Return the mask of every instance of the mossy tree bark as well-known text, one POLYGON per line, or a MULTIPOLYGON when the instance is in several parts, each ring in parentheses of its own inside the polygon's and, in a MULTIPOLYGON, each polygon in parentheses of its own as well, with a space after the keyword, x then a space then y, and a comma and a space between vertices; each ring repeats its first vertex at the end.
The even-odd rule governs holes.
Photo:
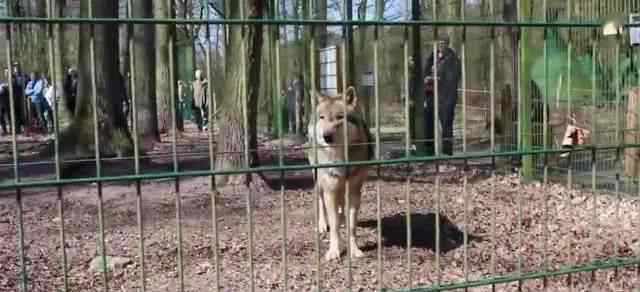
MULTIPOLYGON (((246 27, 246 54, 242 54, 243 44, 242 26, 229 26, 228 44, 226 50, 226 70, 224 86, 224 93, 221 98, 220 115, 220 120, 225 122, 220 124, 219 147, 226 154, 216 161, 216 169, 224 170, 244 168, 244 153, 245 145, 243 107, 243 87, 244 71, 242 58, 246 56, 246 66, 247 70, 246 81, 246 114, 248 118, 248 130, 249 166, 254 167, 259 165, 259 159, 257 149, 257 108, 261 78, 261 60, 263 37, 262 25, 257 24, 246 27)), ((253 175, 240 175, 236 176, 218 176, 216 184, 220 185, 228 183, 262 184, 262 180, 253 175)), ((249 0, 247 4, 248 18, 262 18, 266 1, 258 0, 249 0)), ((239 18, 243 1, 228 2, 228 18, 239 18)))
MULTIPOLYGON (((95 40, 95 88, 97 104, 98 142, 100 152, 103 157, 129 155, 132 151, 132 141, 122 109, 122 100, 125 90, 120 78, 118 54, 118 26, 113 24, 101 24, 94 27, 93 36, 95 40)), ((76 103, 76 115, 69 127, 63 130, 60 140, 63 157, 91 157, 95 152, 94 133, 94 119, 91 48, 90 49, 91 27, 87 25, 81 28, 79 42, 79 73, 78 96, 76 103)), ((88 0, 81 2, 81 15, 88 18, 89 4, 93 4, 94 18, 118 18, 118 1, 88 0)))

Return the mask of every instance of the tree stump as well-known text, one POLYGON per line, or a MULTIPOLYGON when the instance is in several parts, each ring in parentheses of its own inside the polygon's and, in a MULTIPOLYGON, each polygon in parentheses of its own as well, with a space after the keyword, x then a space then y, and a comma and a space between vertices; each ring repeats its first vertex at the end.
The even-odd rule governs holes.
MULTIPOLYGON (((633 130, 628 130, 624 132, 624 140, 626 144, 635 144, 639 143, 638 134, 639 130, 638 125, 638 100, 640 97, 640 88, 636 88, 631 90, 630 90, 627 110, 626 119, 626 129, 635 129, 633 130)), ((638 174, 638 162, 640 158, 640 148, 627 148, 624 152, 624 174, 628 177, 636 177, 638 174)))

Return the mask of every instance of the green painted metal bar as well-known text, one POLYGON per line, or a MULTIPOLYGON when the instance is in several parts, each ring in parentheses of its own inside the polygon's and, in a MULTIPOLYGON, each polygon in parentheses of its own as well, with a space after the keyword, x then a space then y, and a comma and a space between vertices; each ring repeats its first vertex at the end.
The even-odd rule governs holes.
MULTIPOLYGON (((490 88, 489 92, 490 96, 490 145, 489 152, 495 152, 495 87, 496 77, 495 66, 496 60, 495 37, 495 30, 490 27, 490 41, 489 54, 490 59, 489 78, 490 88)), ((497 211, 494 206, 491 210, 491 225, 490 229, 492 249, 490 264, 490 270, 491 274, 496 274, 497 241, 496 231, 497 229, 497 211)), ((495 157, 492 157, 491 179, 490 196, 492 202, 497 202, 496 191, 496 187, 497 178, 496 174, 495 157)), ((495 19, 495 15, 494 0, 489 0, 489 7, 490 19, 495 19)), ((518 228, 518 242, 520 242, 521 234, 521 230, 518 228)), ((518 264, 518 269, 521 267, 518 264)))
POLYGON ((501 284, 506 284, 521 281, 540 279, 545 277, 549 278, 561 276, 615 268, 622 268, 640 265, 640 259, 635 258, 629 259, 619 259, 604 261, 595 261, 588 264, 576 266, 560 268, 555 270, 516 274, 505 276, 488 278, 475 281, 455 283, 439 286, 423 287, 412 289, 384 290, 382 291, 397 292, 429 292, 448 291, 458 289, 464 289, 501 284))
MULTIPOLYGON (((596 69, 598 53, 598 45, 597 32, 595 29, 591 37, 592 53, 591 58, 592 64, 591 81, 592 89, 591 87, 592 107, 592 131, 594 134, 592 143, 598 145, 599 142, 597 138, 597 109, 598 105, 597 100, 597 73, 596 69)), ((595 242, 595 235, 597 228, 597 172, 596 165, 597 167, 597 152, 592 150, 591 159, 591 189, 593 197, 592 220, 592 229, 589 233, 589 238, 591 242, 595 242)), ((594 260, 596 259, 595 251, 593 250, 593 246, 590 246, 589 259, 594 260)), ((594 283, 596 278, 596 273, 594 269, 591 279, 594 283)))
MULTIPOLYGON (((175 26, 170 26, 168 39, 169 73, 169 78, 170 82, 169 86, 170 102, 171 126, 172 131, 171 135, 172 159, 173 172, 178 173, 179 167, 177 153, 177 140, 178 132, 177 121, 178 117, 177 112, 177 105, 175 85, 176 78, 175 67, 175 39, 176 37, 175 26)), ((184 279, 183 254, 182 221, 182 209, 181 198, 180 181, 179 177, 174 177, 174 188, 176 215, 176 235, 177 260, 178 284, 177 291, 184 291, 185 282, 184 279)), ((166 4, 169 9, 169 15, 173 15, 174 7, 172 0, 166 0, 166 4)))
MULTIPOLYGON (((310 111, 311 113, 309 123, 312 123, 314 126, 310 128, 310 133, 307 134, 315 137, 311 141, 311 154, 306 154, 309 156, 313 155, 313 161, 318 161, 317 129, 316 125, 318 121, 318 116, 315 114, 316 110, 316 99, 315 95, 318 94, 316 70, 317 61, 316 56, 317 56, 316 39, 317 38, 316 27, 312 27, 310 34, 310 64, 311 94, 310 111)), ((320 191, 316 184, 314 185, 313 192, 314 226, 315 235, 314 237, 315 259, 316 270, 315 275, 315 283, 317 292, 322 290, 322 263, 321 240, 319 229, 319 218, 321 210, 319 210, 319 200, 321 200, 320 191)), ((317 18, 319 8, 315 3, 312 9, 314 13, 314 19, 317 18)), ((317 168, 312 168, 312 174, 314 182, 317 182, 317 168)), ((277 73, 280 74, 280 66, 278 66, 277 73)), ((280 91, 280 82, 278 82, 278 87, 280 91)))
MULTIPOLYGON (((91 23, 90 28, 89 51, 90 49, 90 70, 92 102, 93 131, 94 137, 95 162, 96 170, 96 177, 101 178, 101 158, 100 147, 99 128, 97 90, 96 63, 95 40, 95 26, 91 23)), ((101 251, 103 290, 107 291, 109 290, 108 279, 108 269, 104 225, 104 211, 102 182, 97 182, 98 212, 98 216, 99 242, 101 251)), ((88 17, 93 18, 93 1, 88 1, 88 17)))
MULTIPOLYGON (((319 168, 329 168, 349 166, 382 165, 389 165, 432 162, 441 161, 471 160, 495 157, 521 156, 551 154, 558 154, 567 152, 571 153, 597 150, 601 151, 632 148, 640 148, 640 144, 625 144, 620 146, 578 147, 571 149, 560 149, 517 151, 488 153, 484 152, 480 153, 470 153, 463 155, 418 157, 378 160, 352 161, 348 162, 326 163, 311 165, 288 165, 284 167, 275 166, 271 166, 248 168, 241 168, 229 170, 219 170, 213 171, 207 170, 172 172, 164 172, 135 175, 128 175, 95 177, 54 180, 45 180, 13 182, 8 182, 0 183, 0 190, 14 190, 18 188, 33 188, 62 185, 75 184, 105 182, 132 181, 137 179, 142 180, 152 180, 182 177, 192 177, 218 175, 232 175, 249 173, 286 171, 307 170, 319 168)), ((0 198, 6 196, 0 195, 0 198)))
MULTIPOLYGON (((280 26, 276 26, 269 29, 275 29, 275 33, 273 34, 275 47, 276 86, 277 98, 278 100, 276 110, 278 118, 277 119, 277 131, 279 139, 278 158, 280 167, 284 165, 284 155, 283 114, 282 105, 286 102, 283 98, 281 85, 282 75, 281 76, 280 35, 280 26)), ((280 188, 281 214, 282 260, 282 291, 288 291, 288 273, 287 250, 287 221, 286 202, 285 187, 284 183, 285 179, 285 170, 280 171, 280 188)), ((273 0, 273 15, 276 19, 280 18, 279 8, 280 6, 280 0, 273 0)), ((317 221, 314 221, 316 226, 318 225, 317 221)))
MULTIPOLYGON (((573 72, 573 50, 574 36, 577 32, 570 28, 569 27, 567 37, 567 89, 566 93, 567 105, 567 116, 572 117, 573 106, 572 102, 573 96, 573 80, 572 76, 573 72)), ((572 152, 569 151, 567 159, 567 178, 566 187, 570 189, 573 187, 573 160, 574 156, 572 152)), ((574 4, 573 0, 566 0, 567 21, 571 21, 573 17, 572 13, 574 4)), ((573 288, 573 283, 571 274, 567 274, 567 287, 568 285, 572 291, 573 288)), ((566 195, 565 202, 567 206, 571 206, 571 197, 566 195)), ((572 255, 572 250, 569 248, 569 262, 575 262, 572 255)), ((570 208, 569 212, 573 213, 575 209, 570 208)), ((566 122, 570 124, 570 121, 566 122)))
MULTIPOLYGON (((123 23, 144 24, 152 24, 201 25, 205 24, 218 25, 232 25, 255 24, 272 25, 276 24, 283 25, 341 26, 350 25, 377 26, 375 25, 396 26, 444 26, 453 27, 457 26, 476 27, 487 27, 491 26, 504 27, 564 27, 587 28, 600 28, 606 22, 598 21, 560 22, 547 23, 540 21, 497 21, 475 20, 457 21, 459 20, 446 20, 438 21, 426 19, 420 20, 381 21, 369 20, 302 20, 288 19, 284 20, 260 19, 212 19, 208 20, 194 19, 162 18, 149 19, 145 18, 124 19, 114 18, 79 18, 75 17, 57 18, 52 19, 35 17, 0 17, 0 23, 31 23, 36 24, 43 23, 94 24, 106 24, 110 23, 117 24, 123 23)), ((640 27, 640 23, 634 23, 624 22, 622 26, 626 28, 633 27, 640 27)))
MULTIPOLYGON (((59 153, 60 145, 58 105, 57 84, 56 80, 62 76, 57 76, 55 57, 54 40, 55 37, 54 30, 61 32, 60 25, 49 24, 47 27, 48 33, 47 41, 48 45, 49 69, 51 73, 51 80, 54 99, 52 103, 53 111, 54 145, 55 175, 55 180, 60 180, 61 176, 61 162, 59 153)), ((63 287, 64 291, 69 291, 69 281, 67 269, 67 259, 64 220, 64 204, 62 186, 57 186, 57 203, 59 220, 60 236, 60 252, 61 268, 63 276, 63 287)), ((50 18, 56 14, 53 0, 47 0, 46 4, 47 16, 50 18)))
MULTIPOLYGON (((218 229, 217 198, 218 194, 216 183, 216 176, 211 174, 210 183, 211 217, 212 221, 213 247, 214 285, 213 291, 220 291, 221 287, 221 260, 219 248, 219 233, 218 229)), ((208 108, 208 133, 209 165, 211 171, 215 171, 217 144, 215 144, 215 129, 218 125, 217 114, 218 110, 217 105, 217 97, 210 82, 207 87, 208 91, 207 93, 210 100, 208 108)), ((212 80, 213 76, 211 54, 211 25, 207 24, 206 28, 207 46, 208 44, 206 59, 207 57, 207 76, 208 80, 212 80)), ((206 8, 206 15, 207 19, 211 19, 210 10, 212 9, 206 8)), ((217 26, 216 33, 216 38, 220 40, 219 30, 217 26)), ((218 49, 216 46, 216 53, 218 49)))
MULTIPOLYGON (((550 98, 549 93, 549 42, 549 32, 547 28, 544 28, 543 33, 544 40, 543 44, 544 72, 544 82, 543 113, 543 135, 542 144, 544 150, 548 149, 549 130, 548 125, 549 118, 548 103, 550 98)), ((549 171, 548 162, 548 155, 543 155, 543 183, 542 185, 544 197, 544 207, 543 211, 544 229, 544 234, 542 258, 543 258, 542 267, 545 271, 549 269, 548 251, 549 233, 549 208, 548 204, 549 196, 547 189, 549 171)), ((543 15, 545 22, 549 22, 548 16, 549 12, 548 4, 548 0, 543 0, 543 15)), ((543 286, 547 288, 548 279, 543 276, 543 286)), ((518 226, 522 229, 522 224, 518 226)))
MULTIPOLYGON (((380 89, 380 71, 381 69, 379 61, 380 51, 380 26, 376 26, 374 32, 374 92, 375 122, 376 135, 375 138, 375 160, 381 160, 381 127, 380 89)), ((376 258, 377 285, 377 289, 380 290, 384 287, 383 248, 382 243, 382 217, 381 178, 381 168, 378 164, 376 168, 376 179, 375 183, 376 195, 376 245, 377 249, 376 258)), ((376 16, 376 20, 381 21, 384 17, 383 12, 384 4, 384 0, 376 0, 375 6, 376 16)))
MULTIPOLYGON (((410 92, 409 57, 410 56, 409 49, 409 28, 405 26, 403 44, 404 59, 403 57, 404 87, 404 100, 405 134, 405 156, 409 158, 411 154, 410 150, 411 140, 410 115, 410 105, 411 101, 410 92)), ((406 165, 406 181, 404 189, 406 200, 406 220, 407 232, 406 245, 408 276, 408 287, 412 288, 413 277, 411 251, 411 244, 412 238, 411 227, 411 218, 410 191, 409 187, 410 183, 410 179, 409 164, 406 165)), ((405 0, 406 10, 406 15, 410 15, 411 4, 410 0, 405 0)))
MULTIPOLYGON (((349 214, 351 211, 351 197, 350 182, 348 179, 344 181, 344 190, 345 201, 343 212, 343 216, 345 216, 346 238, 347 279, 347 291, 352 291, 353 287, 353 263, 351 251, 352 247, 350 228, 352 224, 357 224, 357 222, 351 222, 349 214)), ((340 58, 342 74, 342 98, 345 105, 348 105, 346 92, 348 87, 353 84, 348 83, 356 77, 354 76, 349 76, 353 68, 347 63, 352 64, 351 60, 346 60, 354 55, 349 53, 353 50, 352 46, 352 39, 351 28, 345 25, 343 31, 341 47, 342 53, 340 58)), ((350 160, 349 149, 349 144, 348 123, 348 119, 344 118, 342 122, 344 144, 343 143, 344 158, 345 162, 350 160)), ((353 6, 351 0, 342 0, 343 10, 343 19, 351 20, 353 6)), ((344 106, 343 111, 344 117, 347 117, 347 108, 344 106)), ((349 173, 349 166, 345 166, 345 173, 349 173)))
MULTIPOLYGON (((624 137, 622 132, 621 108, 622 99, 621 94, 621 83, 620 68, 621 54, 620 54, 622 43, 622 36, 618 33, 616 35, 615 58, 615 92, 616 96, 615 109, 615 113, 616 117, 615 122, 615 144, 619 145, 624 143, 624 137)), ((621 178, 621 170, 624 170, 624 162, 621 158, 621 151, 617 148, 615 159, 615 166, 616 172, 615 177, 614 194, 616 198, 615 214, 616 222, 620 222, 620 207, 622 200, 620 192, 621 178)), ((618 241, 614 241, 614 258, 620 258, 619 254, 620 250, 618 241)), ((614 278, 618 279, 618 269, 615 267, 614 274, 614 278)), ((617 238, 621 238, 621 234, 617 234, 617 238)), ((627 98, 628 103, 631 98, 627 98)))
MULTIPOLYGON (((436 156, 441 155, 441 146, 442 138, 440 128, 438 125, 440 125, 440 88, 439 84, 440 80, 438 56, 439 36, 439 28, 434 26, 433 31, 432 53, 433 55, 433 70, 432 75, 434 79, 433 104, 433 124, 434 150, 436 156)), ((435 211, 435 259, 434 264, 436 271, 436 282, 439 286, 442 277, 440 253, 441 252, 440 241, 441 241, 440 234, 440 210, 441 206, 440 181, 441 177, 439 171, 440 163, 435 164, 436 169, 435 171, 436 175, 434 185, 434 190, 436 194, 435 211)), ((434 1, 432 4, 432 18, 437 21, 438 19, 438 1, 434 1)), ((418 99, 413 96, 414 101, 418 99)), ((413 229, 409 227, 410 233, 413 229)), ((414 38, 414 42, 419 41, 414 38)))
MULTIPOLYGON (((246 31, 247 27, 243 26, 241 33, 241 46, 240 50, 241 68, 240 70, 241 74, 240 80, 241 86, 241 98, 243 125, 243 161, 244 167, 250 168, 249 147, 248 113, 247 78, 247 58, 248 40, 246 31)), ((253 193, 250 186, 250 178, 249 175, 245 181, 247 189, 247 198, 246 205, 248 221, 248 234, 249 248, 248 252, 249 262, 249 274, 250 282, 249 291, 255 291, 255 275, 254 252, 254 227, 253 204, 253 193)), ((237 5, 239 5, 240 19, 242 20, 246 19, 245 2, 242 2, 237 5)))
MULTIPOLYGON (((214 174, 210 179, 210 191, 211 209, 212 231, 213 240, 212 244, 214 275, 213 291, 220 291, 221 282, 220 271, 219 233, 218 231, 217 198, 218 193, 214 174)), ((216 95, 210 82, 207 87, 207 95, 209 102, 207 107, 208 125, 208 139, 209 161, 209 169, 215 171, 216 157, 215 132, 215 128, 218 124, 217 119, 217 108, 216 95)), ((211 25, 207 24, 205 27, 205 35, 207 40, 206 61, 207 80, 213 80, 212 60, 211 56, 212 52, 212 44, 211 25)), ((210 9, 206 8, 206 18, 211 19, 210 9)), ((206 7, 205 1, 201 0, 201 7, 206 7)), ((216 30, 216 38, 220 38, 216 30)))
MULTIPOLYGON (((461 52, 461 76, 462 98, 462 153, 467 155, 467 71, 467 27, 462 27, 461 52)), ((463 189, 463 268, 464 280, 469 281, 469 214, 468 210, 469 206, 468 183, 467 166, 466 159, 464 162, 463 189)), ((460 12, 462 21, 466 21, 466 4, 464 0, 460 0, 461 4, 460 12)))
MULTIPOLYGON (((132 135, 134 155, 134 171, 136 175, 140 175, 140 152, 138 126, 137 90, 136 89, 137 82, 136 65, 137 54, 133 36, 135 27, 131 24, 127 26, 128 31, 127 36, 127 41, 128 45, 130 62, 129 66, 131 103, 132 105, 132 135)), ((142 191, 142 187, 140 179, 135 181, 136 197, 136 214, 138 237, 138 251, 139 279, 140 291, 146 291, 146 277, 144 239, 144 223, 142 191)), ((133 0, 127 0, 127 18, 133 18, 133 0)))

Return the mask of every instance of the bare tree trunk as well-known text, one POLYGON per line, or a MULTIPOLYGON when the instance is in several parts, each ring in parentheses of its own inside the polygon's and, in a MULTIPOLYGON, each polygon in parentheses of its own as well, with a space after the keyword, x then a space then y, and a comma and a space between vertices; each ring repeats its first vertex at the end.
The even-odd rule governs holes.
MULTIPOLYGON (((63 91, 63 85, 65 74, 65 67, 63 55, 64 55, 64 24, 56 24, 54 27, 54 45, 54 76, 56 93, 57 99, 57 118, 59 122, 59 127, 63 129, 69 126, 73 118, 73 114, 70 109, 66 105, 68 104, 67 99, 63 91)), ((62 17, 65 6, 65 0, 56 0, 54 3, 53 13, 54 11, 54 17, 62 17)))
MULTIPOLYGON (((133 38, 134 46, 132 54, 135 60, 135 66, 136 72, 130 72, 136 75, 135 82, 131 87, 133 92, 134 86, 136 97, 138 134, 143 142, 143 145, 150 146, 154 142, 160 141, 158 129, 158 121, 156 100, 155 63, 154 55, 149 53, 154 51, 155 45, 154 29, 153 25, 144 24, 146 25, 136 25, 133 30, 133 38)), ((132 14, 134 18, 153 18, 153 0, 137 0, 132 2, 132 14)))
MULTIPOLYGON (((242 96, 243 92, 242 76, 243 72, 241 57, 242 57, 243 40, 240 26, 230 26, 229 31, 229 45, 226 56, 226 74, 224 86, 225 90, 221 102, 220 114, 225 123, 220 125, 220 137, 225 137, 219 142, 221 150, 229 154, 216 161, 216 169, 223 170, 243 168, 244 164, 244 149, 245 145, 242 96)), ((246 106, 248 121, 248 146, 250 153, 249 162, 251 167, 259 165, 259 159, 257 151, 257 103, 259 95, 261 58, 263 37, 262 24, 250 25, 246 32, 247 48, 246 58, 247 62, 247 87, 246 106)), ((261 18, 264 12, 265 6, 264 0, 248 0, 248 18, 261 18)), ((217 176, 217 184, 238 183, 243 181, 247 184, 254 183, 260 184, 264 181, 252 181, 254 176, 217 176)), ((242 1, 229 3, 229 12, 228 17, 237 18, 240 14, 242 1)))
MULTIPOLYGON (((327 45, 327 27, 325 26, 319 26, 317 29, 317 37, 318 47, 321 48, 325 48, 327 45)), ((327 18, 327 0, 318 0, 318 9, 317 7, 318 13, 318 18, 321 20, 326 20, 327 18)))
MULTIPOLYGON (((161 133, 166 133, 170 131, 172 127, 172 122, 174 117, 171 116, 171 101, 170 90, 171 82, 169 74, 171 61, 169 57, 170 33, 170 27, 167 25, 155 25, 155 41, 156 45, 155 54, 155 58, 156 68, 155 73, 157 106, 158 110, 158 128, 161 133)), ((172 14, 166 0, 154 0, 153 10, 155 18, 169 18, 172 14)))
MULTIPOLYGON (((91 58, 89 42, 84 40, 91 39, 91 31, 89 26, 83 26, 80 31, 79 52, 79 73, 78 96, 76 102, 76 117, 68 128, 63 129, 60 141, 64 156, 71 156, 92 157, 96 146, 94 142, 94 127, 93 92, 96 92, 98 125, 99 149, 102 156, 119 156, 128 155, 133 151, 131 137, 127 127, 122 109, 122 100, 124 89, 120 76, 118 63, 118 27, 113 24, 101 24, 95 26, 95 90, 92 89, 92 77, 91 58)), ((117 17, 118 13, 117 1, 89 0, 81 2, 81 12, 84 17, 88 17, 89 1, 93 4, 94 18, 112 18, 117 17)))

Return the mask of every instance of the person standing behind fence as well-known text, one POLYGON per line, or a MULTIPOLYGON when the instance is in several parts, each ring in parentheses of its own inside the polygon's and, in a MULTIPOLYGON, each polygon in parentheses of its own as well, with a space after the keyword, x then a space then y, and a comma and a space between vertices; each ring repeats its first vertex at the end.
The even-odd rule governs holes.
POLYGON ((204 122, 203 122, 205 115, 205 108, 207 105, 207 91, 208 81, 202 75, 202 71, 198 69, 195 72, 195 79, 193 82, 193 93, 192 108, 195 120, 199 131, 202 131, 204 122))
POLYGON ((458 84, 460 80, 461 70, 461 65, 459 59, 454 50, 449 47, 449 37, 445 34, 441 34, 437 40, 437 59, 435 59, 432 52, 426 62, 425 71, 427 75, 424 81, 426 89, 426 97, 424 106, 425 110, 425 129, 426 149, 428 154, 433 155, 434 151, 434 91, 430 90, 434 85, 436 78, 438 82, 438 109, 439 119, 442 129, 442 153, 446 155, 453 155, 453 129, 454 117, 458 93, 458 84), (437 74, 434 74, 435 67, 437 67, 437 74), (438 63, 434 66, 434 61, 438 63))
POLYGON ((34 115, 41 129, 46 133, 48 130, 47 122, 45 114, 48 110, 48 105, 44 95, 44 89, 45 81, 39 77, 37 71, 31 74, 31 79, 27 85, 25 92, 28 97, 29 97, 32 104, 32 108, 34 109, 34 115))
MULTIPOLYGON (((10 89, 8 85, 8 79, 7 82, 0 83, 0 127, 2 131, 2 135, 6 135, 9 134, 8 125, 11 125, 11 114, 10 102, 11 94, 10 89)), ((19 95, 18 95, 21 91, 20 87, 16 79, 13 79, 12 83, 13 85, 13 96, 14 104, 16 112, 16 116, 20 116, 16 109, 19 100, 19 95)), ((5 70, 4 75, 7 80, 9 76, 9 70, 5 70)), ((20 123, 19 119, 16 119, 16 127, 19 128, 21 123, 20 123)), ((20 131, 15 131, 12 127, 11 131, 17 133, 20 131)))
POLYGON ((78 74, 76 70, 72 68, 69 68, 63 82, 63 88, 65 100, 64 106, 72 113, 76 112, 75 111, 75 105, 77 93, 78 83, 78 74))
POLYGON ((14 80, 17 90, 14 90, 14 100, 17 101, 15 104, 16 121, 17 133, 21 132, 21 128, 26 125, 28 115, 26 115, 27 101, 24 92, 28 78, 20 71, 19 63, 15 62, 12 65, 12 79, 14 80))

